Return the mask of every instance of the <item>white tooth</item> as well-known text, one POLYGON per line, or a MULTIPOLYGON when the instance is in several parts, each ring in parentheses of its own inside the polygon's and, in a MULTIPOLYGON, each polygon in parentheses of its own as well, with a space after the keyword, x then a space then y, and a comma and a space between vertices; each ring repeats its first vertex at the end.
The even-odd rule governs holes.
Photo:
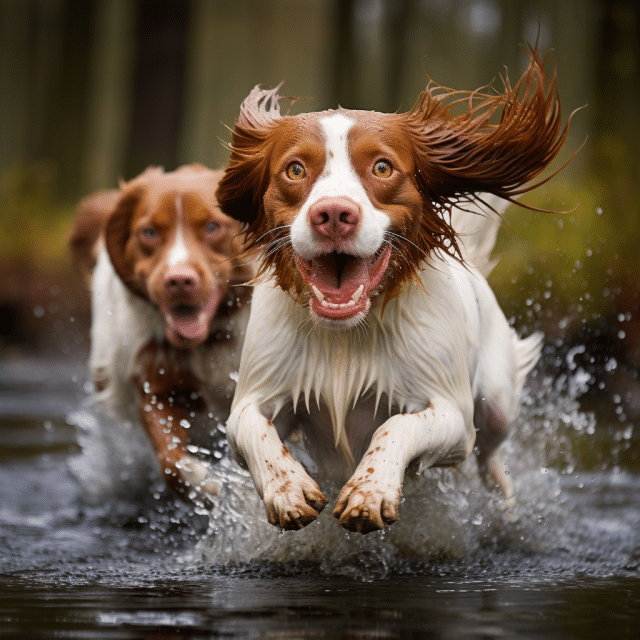
POLYGON ((322 306, 325 307, 329 307, 329 303, 325 300, 322 300, 321 303, 322 306))
POLYGON ((199 330, 202 331, 206 330, 206 314, 205 312, 201 312, 198 317, 199 330))
POLYGON ((346 305, 348 307, 352 307, 356 304, 354 300, 350 300, 346 305))
POLYGON ((364 288, 364 284, 361 284, 358 289, 354 292, 351 298, 354 303, 354 304, 358 302, 362 293, 364 288))
POLYGON ((175 324, 173 318, 169 315, 168 314, 165 318, 169 327, 174 328, 175 324))
POLYGON ((317 299, 321 302, 324 300, 324 295, 319 291, 315 285, 312 285, 312 290, 317 299))

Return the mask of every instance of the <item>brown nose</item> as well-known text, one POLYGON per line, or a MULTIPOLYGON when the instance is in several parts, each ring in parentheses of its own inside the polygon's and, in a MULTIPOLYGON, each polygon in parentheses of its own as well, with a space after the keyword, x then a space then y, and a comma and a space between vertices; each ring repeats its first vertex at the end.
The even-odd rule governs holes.
POLYGON ((200 286, 200 277, 195 269, 189 266, 179 264, 168 267, 164 275, 164 285, 167 292, 171 294, 190 294, 195 292, 200 286))
POLYGON ((324 237, 332 239, 343 238, 355 233, 360 219, 360 207, 350 199, 338 197, 328 197, 320 200, 309 209, 309 220, 313 230, 324 237))

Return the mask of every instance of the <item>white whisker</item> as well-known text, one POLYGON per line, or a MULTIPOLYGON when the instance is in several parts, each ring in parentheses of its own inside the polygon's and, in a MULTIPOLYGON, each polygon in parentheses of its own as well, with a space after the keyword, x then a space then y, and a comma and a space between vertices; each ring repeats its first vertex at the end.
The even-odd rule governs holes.
POLYGON ((413 242, 407 238, 399 234, 390 231, 386 231, 385 234, 386 235, 392 236, 399 239, 403 242, 410 244, 420 251, 424 255, 425 259, 429 257, 427 253, 417 245, 413 242))
POLYGON ((290 229, 292 225, 283 225, 276 227, 267 231, 254 241, 257 243, 258 242, 267 235, 271 233, 273 233, 281 229, 290 229))
POLYGON ((269 257, 280 250, 285 246, 291 243, 290 237, 286 236, 288 237, 278 239, 273 241, 266 246, 262 256, 269 257))

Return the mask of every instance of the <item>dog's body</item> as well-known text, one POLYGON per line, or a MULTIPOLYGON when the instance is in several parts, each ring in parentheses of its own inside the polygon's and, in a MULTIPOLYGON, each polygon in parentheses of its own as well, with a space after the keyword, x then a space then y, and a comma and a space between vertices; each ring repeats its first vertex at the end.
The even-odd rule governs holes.
POLYGON ((263 283, 255 289, 236 393, 227 431, 234 455, 250 471, 271 523, 284 528, 299 528, 314 520, 328 500, 282 442, 295 426, 301 427, 308 450, 319 467, 346 482, 333 512, 345 528, 366 533, 397 520, 405 468, 416 461, 419 469, 462 462, 477 444, 480 469, 488 483, 511 496, 514 488, 497 451, 515 417, 525 376, 539 357, 540 336, 519 340, 505 319, 481 271, 487 269, 504 199, 510 200, 555 157, 567 133, 562 131, 554 78, 547 96, 542 62, 535 51, 525 76, 512 90, 507 81, 504 95, 489 97, 480 105, 470 103, 469 113, 452 118, 442 97, 426 92, 410 114, 385 114, 344 110, 280 117, 277 91, 254 89, 243 104, 234 131, 231 160, 217 193, 222 211, 246 223, 251 246, 263 246, 263 283), (502 104, 505 110, 499 125, 489 125, 489 117, 502 104), (526 93, 522 102, 516 94, 523 85, 526 93))
POLYGON ((75 262, 91 288, 92 312, 90 370, 99 402, 118 417, 140 419, 149 437, 165 480, 182 495, 215 495, 217 485, 207 477, 207 467, 196 457, 198 447, 211 451, 219 437, 211 419, 224 423, 228 415, 235 385, 230 376, 237 371, 249 306, 248 288, 240 286, 253 275, 235 256, 243 250, 239 224, 221 213, 214 195, 221 174, 192 164, 169 174, 152 167, 117 190, 97 193, 80 203, 70 245, 75 262))

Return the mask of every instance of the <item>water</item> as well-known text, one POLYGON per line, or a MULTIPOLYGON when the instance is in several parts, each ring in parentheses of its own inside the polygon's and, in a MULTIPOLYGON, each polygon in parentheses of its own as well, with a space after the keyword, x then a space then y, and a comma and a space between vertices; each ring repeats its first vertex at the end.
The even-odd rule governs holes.
POLYGON ((381 534, 345 534, 327 512, 304 531, 281 534, 267 524, 249 478, 226 458, 215 469, 226 488, 209 516, 175 503, 150 466, 139 463, 146 455, 144 440, 135 440, 137 454, 125 464, 96 437, 97 417, 84 404, 84 363, 53 360, 4 361, 0 369, 0 636, 14 638, 352 638, 637 638, 640 634, 640 476, 624 457, 639 441, 626 424, 604 426, 575 400, 590 382, 580 367, 540 370, 531 381, 518 434, 506 446, 519 496, 516 508, 507 511, 478 483, 472 459, 459 470, 437 470, 407 481, 400 521, 381 534))

